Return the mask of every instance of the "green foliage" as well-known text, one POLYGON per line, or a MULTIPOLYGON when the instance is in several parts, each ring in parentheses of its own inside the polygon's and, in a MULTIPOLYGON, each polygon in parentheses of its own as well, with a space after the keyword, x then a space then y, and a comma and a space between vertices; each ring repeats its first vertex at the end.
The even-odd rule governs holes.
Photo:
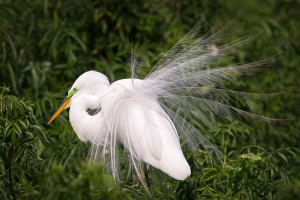
POLYGON ((37 170, 38 164, 42 159, 40 157, 43 150, 43 141, 47 141, 46 137, 38 123, 33 113, 33 104, 27 101, 19 100, 16 96, 7 95, 8 88, 2 86, 1 90, 0 103, 0 127, 1 133, 0 137, 1 145, 1 176, 3 176, 1 183, 3 196, 8 196, 7 192, 10 188, 12 194, 14 195, 14 190, 16 189, 19 192, 27 192, 28 188, 24 187, 31 173, 33 173, 37 170), (14 189, 14 185, 13 181, 17 181, 16 188, 14 189))
POLYGON ((273 155, 255 154, 251 153, 249 154, 242 154, 236 159, 232 160, 228 163, 218 167, 215 167, 209 164, 200 168, 194 168, 192 176, 188 182, 181 183, 177 190, 180 199, 201 199, 212 199, 216 198, 229 199, 274 199, 276 188, 278 181, 282 181, 286 184, 288 181, 287 175, 282 170, 278 168, 273 160, 273 155), (277 177, 279 173, 281 177, 277 177))
POLYGON ((299 54, 300 40, 299 1, 254 0, 250 1, 208 1, 150 1, 116 0, 112 1, 74 0, 58 0, 50 1, 29 0, 19 1, 5 0, 0 2, 0 84, 8 86, 11 91, 9 96, 7 87, 1 87, 0 140, 0 199, 24 198, 49 199, 126 199, 130 197, 138 199, 299 199, 300 182, 299 163, 299 135, 300 126, 299 113, 300 58, 299 54), (225 63, 229 65, 236 63, 255 62, 269 57, 271 68, 230 89, 251 92, 272 92, 285 91, 285 94, 258 101, 234 102, 241 108, 275 118, 288 118, 293 120, 289 122, 276 122, 272 123, 256 122, 244 123, 230 119, 217 123, 212 127, 207 127, 195 120, 191 122, 229 158, 216 165, 213 158, 201 151, 194 152, 184 151, 194 172, 188 181, 176 181, 148 165, 151 197, 142 187, 135 185, 135 177, 131 167, 120 157, 123 173, 127 178, 117 187, 110 176, 103 171, 101 166, 86 163, 90 145, 79 141, 68 121, 67 112, 63 112, 51 126, 45 125, 50 117, 60 104, 75 79, 83 72, 93 69, 104 73, 112 81, 130 76, 129 60, 133 42, 138 63, 137 73, 143 77, 167 50, 171 47, 200 20, 204 34, 210 30, 215 31, 229 23, 233 18, 237 18, 237 23, 223 36, 226 41, 245 36, 255 36, 248 44, 237 49, 234 57, 226 58, 225 63))
POLYGON ((53 168, 46 170, 44 174, 41 178, 38 186, 38 190, 27 196, 38 199, 80 199, 129 199, 129 197, 126 193, 119 190, 118 189, 112 176, 106 174, 101 166, 97 166, 91 163, 87 163, 80 166, 71 173, 65 170, 64 166, 53 166, 53 168))

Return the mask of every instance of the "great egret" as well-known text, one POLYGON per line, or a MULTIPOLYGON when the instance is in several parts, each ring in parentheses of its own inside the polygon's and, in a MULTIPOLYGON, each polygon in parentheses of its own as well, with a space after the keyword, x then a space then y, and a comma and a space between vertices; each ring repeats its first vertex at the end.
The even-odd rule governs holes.
MULTIPOLYGON (((211 116, 206 113, 213 113, 220 118, 241 116, 247 118, 258 117, 263 119, 267 118, 241 110, 229 105, 230 101, 234 95, 242 97, 257 95, 222 89, 227 82, 236 83, 236 78, 251 71, 265 62, 261 62, 228 67, 222 67, 222 59, 242 41, 237 41, 218 47, 218 38, 221 31, 211 36, 197 37, 199 27, 197 25, 171 49, 168 53, 164 55, 143 80, 134 78, 119 80, 110 85, 107 77, 99 72, 91 71, 86 72, 77 79, 69 91, 66 99, 52 117, 48 123, 52 122, 64 109, 70 107, 69 116, 72 127, 81 140, 91 142, 93 146, 91 151, 94 159, 100 157, 110 163, 110 170, 114 177, 118 180, 118 144, 122 144, 129 153, 139 178, 143 179, 137 161, 143 161, 159 169, 175 179, 183 180, 190 176, 191 169, 182 152, 180 144, 184 144, 193 150, 202 148, 218 159, 224 160, 223 154, 211 143, 189 122, 193 119, 206 126, 213 123, 211 116), (102 109, 91 115, 87 111, 92 109, 102 109)), ((134 63, 131 70, 134 72, 134 63)))

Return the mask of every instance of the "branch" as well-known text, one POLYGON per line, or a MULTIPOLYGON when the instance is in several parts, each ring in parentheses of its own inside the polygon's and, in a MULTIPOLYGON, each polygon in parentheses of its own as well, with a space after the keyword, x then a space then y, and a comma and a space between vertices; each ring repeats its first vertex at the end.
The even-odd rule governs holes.
POLYGON ((11 158, 12 148, 10 148, 9 142, 6 142, 6 144, 8 151, 8 167, 9 177, 10 191, 13 198, 13 200, 16 200, 16 197, 13 186, 12 177, 11 162, 11 158))

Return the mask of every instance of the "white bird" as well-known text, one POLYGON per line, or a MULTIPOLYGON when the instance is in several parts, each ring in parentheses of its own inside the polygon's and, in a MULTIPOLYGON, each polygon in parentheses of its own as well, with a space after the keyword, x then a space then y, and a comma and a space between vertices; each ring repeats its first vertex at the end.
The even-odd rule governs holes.
MULTIPOLYGON (((159 169, 175 179, 183 180, 190 176, 191 170, 181 149, 181 144, 187 146, 193 150, 202 148, 218 159, 224 160, 223 154, 200 133, 189 121, 194 120, 198 121, 200 125, 210 126, 214 121, 208 113, 213 113, 220 118, 241 116, 246 118, 259 117, 263 119, 269 119, 236 108, 228 104, 234 96, 245 97, 258 95, 222 89, 227 82, 236 83, 236 78, 253 70, 264 62, 227 67, 222 67, 221 59, 241 41, 217 47, 218 39, 221 31, 211 36, 198 38, 199 26, 196 26, 181 40, 155 65, 150 73, 143 80, 134 78, 118 80, 110 85, 107 76, 95 71, 89 71, 81 75, 75 82, 69 91, 67 97, 61 106, 52 117, 48 123, 49 124, 60 114, 63 109, 70 107, 69 116, 71 124, 80 140, 91 142, 93 146, 91 151, 94 159, 100 157, 110 163, 110 170, 114 177, 118 179, 118 147, 121 143, 129 153, 138 175, 143 180, 137 161, 143 161, 159 169), (99 109, 96 113, 91 115, 88 110, 99 109)), ((132 64, 132 74, 134 71, 134 64, 132 64)))
POLYGON ((117 81, 110 85, 107 77, 100 73, 95 71, 88 71, 80 76, 73 85, 66 100, 49 122, 49 123, 69 104, 70 110, 69 116, 71 124, 78 137, 83 141, 88 141, 97 145, 105 145, 109 144, 115 146, 117 142, 122 143, 125 148, 128 149, 135 159, 141 160, 161 170, 176 179, 183 180, 187 178, 191 172, 190 168, 181 150, 180 143, 176 129, 172 121, 160 105, 156 95, 147 90, 151 86, 151 82, 138 79, 125 79, 117 81), (92 116, 88 114, 87 110, 101 108, 100 112, 92 116))

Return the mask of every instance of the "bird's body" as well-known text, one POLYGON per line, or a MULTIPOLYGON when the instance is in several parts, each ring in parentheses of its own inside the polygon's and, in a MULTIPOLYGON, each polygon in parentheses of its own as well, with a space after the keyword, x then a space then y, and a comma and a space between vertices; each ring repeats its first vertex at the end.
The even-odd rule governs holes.
POLYGON ((181 180, 186 179, 191 173, 190 168, 182 152, 179 139, 174 125, 172 121, 159 104, 156 97, 147 91, 147 87, 145 87, 146 81, 138 79, 125 79, 117 81, 108 86, 102 76, 98 76, 99 72, 93 71, 89 71, 82 75, 82 78, 94 76, 100 80, 91 83, 101 85, 98 87, 90 87, 89 91, 77 98, 75 97, 70 106, 70 111, 69 115, 71 124, 77 134, 82 141, 96 142, 102 145, 110 143, 111 137, 115 136, 118 143, 122 144, 125 148, 131 152, 135 159, 143 161, 150 164, 166 173, 172 177, 181 180), (101 107, 101 111, 92 116, 85 112, 89 109, 96 109, 101 107), (119 107, 116 113, 112 113, 114 107, 119 107), (107 127, 113 127, 108 131, 103 131, 107 127), (100 126, 94 126, 96 122, 100 126), (104 135, 99 134, 100 131, 104 135))

